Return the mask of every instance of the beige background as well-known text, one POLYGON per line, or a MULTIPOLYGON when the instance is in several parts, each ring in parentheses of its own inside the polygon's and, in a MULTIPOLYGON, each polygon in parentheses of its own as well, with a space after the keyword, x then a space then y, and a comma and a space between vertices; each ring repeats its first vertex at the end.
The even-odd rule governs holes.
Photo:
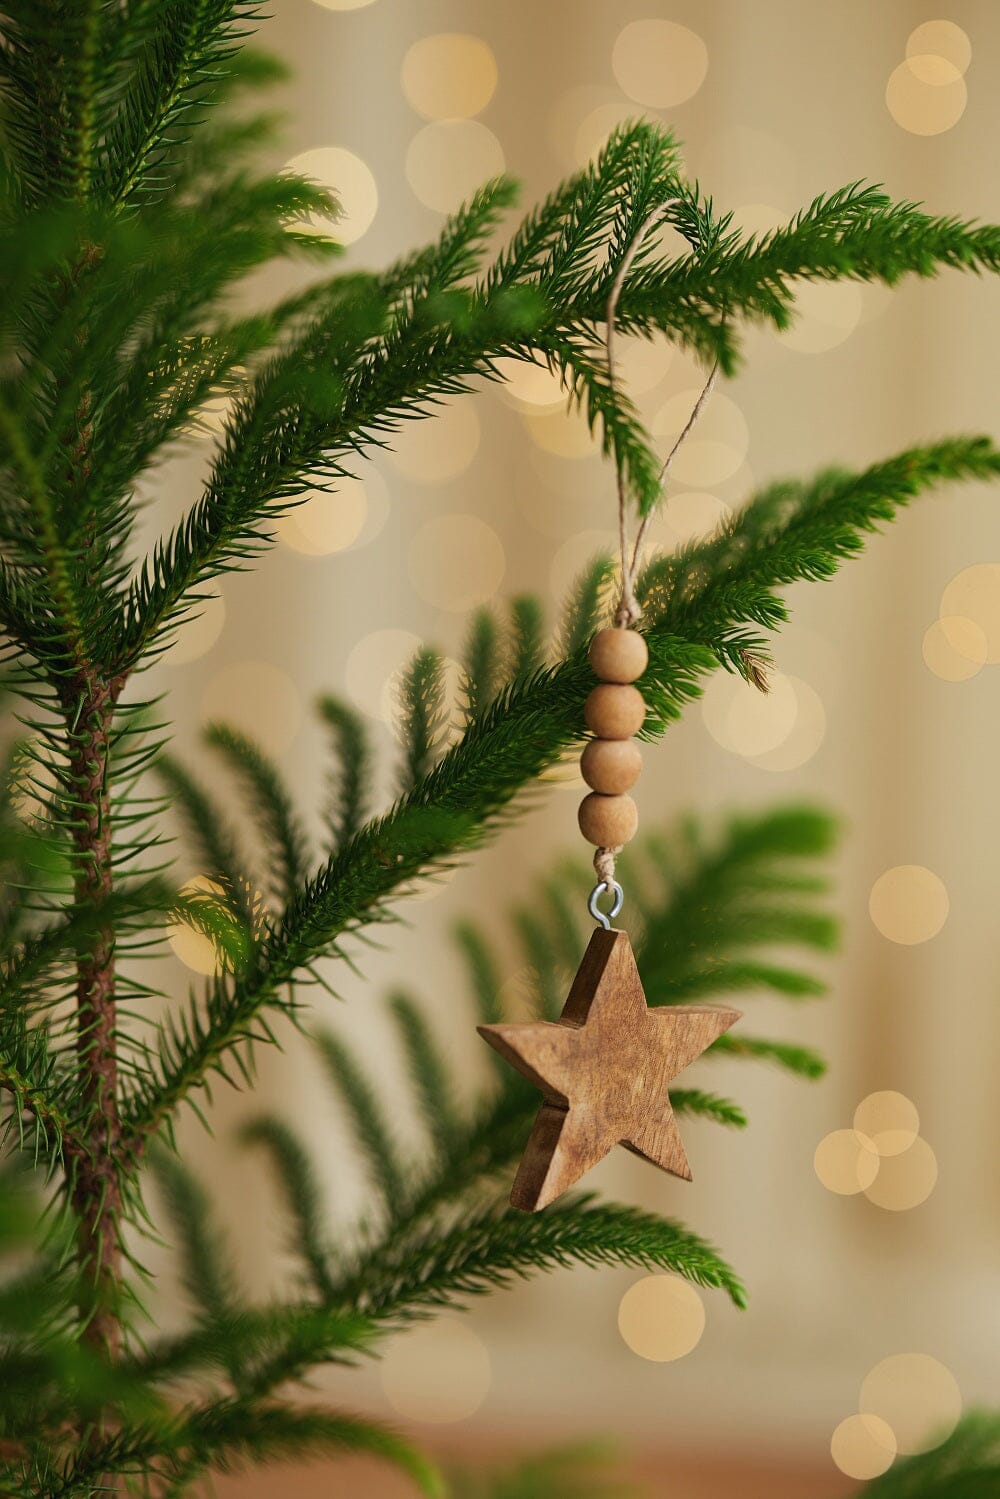
MULTIPOLYGON (((707 1330, 694 1352, 673 1364, 645 1362, 626 1349, 616 1330, 617 1303, 635 1275, 598 1271, 548 1277, 477 1306, 465 1324, 482 1343, 428 1350, 428 1377, 465 1384, 488 1358, 490 1385, 474 1414, 454 1425, 409 1424, 430 1445, 513 1448, 603 1430, 637 1451, 730 1454, 740 1475, 727 1490, 750 1495, 758 1462, 804 1464, 801 1493, 849 1492, 828 1457, 832 1429, 857 1408, 859 1383, 880 1358, 909 1350, 933 1355, 954 1373, 967 1405, 997 1401, 1000 1192, 996 1176, 999 943, 994 912, 998 865, 995 765, 999 685, 989 665, 965 682, 942 680, 924 665, 921 641, 954 574, 1000 554, 995 490, 972 486, 926 499, 830 585, 793 591, 794 623, 777 644, 778 665, 813 688, 826 717, 822 743, 798 769, 771 770, 717 744, 698 705, 648 757, 639 806, 646 828, 687 807, 704 812, 795 797, 817 798, 844 813, 846 836, 836 875, 847 940, 829 970, 830 1000, 796 1010, 752 999, 754 1027, 817 1045, 830 1057, 830 1076, 814 1086, 765 1070, 713 1068, 712 1084, 747 1104, 752 1127, 740 1137, 695 1123, 686 1126, 697 1181, 689 1187, 659 1176, 621 1153, 593 1174, 595 1187, 683 1218, 720 1244, 748 1280, 752 1306, 742 1315, 709 1294, 707 1330), (827 1132, 849 1125, 857 1101, 880 1087, 912 1097, 939 1164, 939 1182, 926 1204, 899 1214, 825 1191, 813 1172, 813 1150, 827 1132), (886 868, 927 865, 947 887, 951 913, 935 939, 909 948, 886 940, 868 917, 869 889, 886 868)), ((426 123, 404 98, 400 68, 413 41, 442 32, 475 33, 495 54, 499 84, 481 116, 530 203, 575 165, 574 155, 620 115, 660 116, 683 139, 688 170, 749 225, 777 220, 821 193, 864 175, 944 213, 1000 217, 994 157, 1000 134, 1000 14, 989 0, 956 0, 942 13, 911 2, 817 4, 791 0, 555 0, 488 5, 444 0, 379 0, 347 13, 302 0, 281 0, 265 38, 293 63, 288 154, 337 145, 364 159, 377 183, 378 211, 346 263, 376 266, 435 233, 441 215, 418 200, 405 172, 410 143, 426 123), (886 85, 915 26, 944 14, 972 40, 967 107, 953 128, 928 136, 903 128, 886 109, 886 85), (690 100, 657 112, 625 97, 611 66, 616 37, 633 18, 665 18, 696 31, 708 52, 706 80, 690 100)), ((427 573, 428 522, 461 513, 487 523, 502 549, 502 595, 533 589, 551 600, 612 524, 612 477, 596 457, 562 458, 542 447, 523 411, 496 392, 481 392, 436 433, 407 434, 398 458, 379 457, 367 527, 350 550, 314 558, 281 543, 250 576, 225 581, 225 626, 209 654, 159 672, 182 719, 185 744, 204 713, 234 713, 281 753, 308 810, 322 799, 321 737, 305 711, 319 688, 370 696, 398 661, 377 646, 351 657, 374 631, 404 631, 459 652, 465 616, 443 606, 468 568, 460 556, 427 573), (455 466, 478 425, 476 452, 448 479, 421 483, 413 469, 455 466)), ((801 337, 749 336, 745 369, 725 391, 747 421, 746 459, 712 494, 732 505, 758 482, 838 461, 859 465, 928 435, 997 429, 994 363, 1000 290, 993 281, 954 275, 823 303, 801 337)), ((324 1017, 382 1068, 403 1139, 413 1133, 378 996, 392 980, 413 980, 472 1085, 484 1063, 463 1006, 460 969, 443 936, 456 913, 476 912, 495 927, 525 876, 560 851, 577 852, 573 788, 556 791, 445 890, 408 908, 412 929, 390 932, 391 950, 364 955, 365 980, 337 971, 345 1005, 319 1000, 324 1017)), ((361 1182, 310 1058, 298 1040, 264 1060, 257 1098, 303 1121, 328 1162, 331 1211, 344 1223, 359 1209, 361 1182)), ((248 1272, 260 1289, 275 1282, 273 1205, 229 1134, 248 1101, 223 1098, 218 1139, 189 1134, 219 1200, 238 1226, 248 1272)), ((375 1368, 327 1381, 336 1397, 391 1418, 394 1413, 375 1368)), ((651 418, 698 377, 678 354, 641 402, 651 418)), ((739 419, 722 404, 706 437, 740 447, 739 419)), ((672 545, 692 506, 666 513, 657 540, 672 545)), ((191 494, 192 459, 162 505, 179 505, 191 494)), ((793 737, 816 720, 815 702, 806 693, 793 737)), ((378 727, 387 793, 391 731, 378 727)), ((688 1476, 671 1494, 707 1492, 688 1476)), ((961 90, 946 70, 932 86, 961 90)))

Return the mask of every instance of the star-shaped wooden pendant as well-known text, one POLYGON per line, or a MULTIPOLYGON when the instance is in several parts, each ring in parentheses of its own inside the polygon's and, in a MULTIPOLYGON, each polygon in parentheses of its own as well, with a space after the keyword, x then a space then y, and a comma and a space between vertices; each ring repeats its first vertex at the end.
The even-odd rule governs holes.
POLYGON ((546 1206, 575 1183, 619 1143, 672 1174, 690 1180, 692 1175, 668 1095, 668 1083, 741 1017, 738 1011, 720 1007, 648 1007, 628 935, 620 930, 595 930, 558 1022, 538 1022, 479 1026, 486 1041, 542 1091, 543 1101, 516 1176, 510 1199, 514 1206, 531 1212, 546 1206))

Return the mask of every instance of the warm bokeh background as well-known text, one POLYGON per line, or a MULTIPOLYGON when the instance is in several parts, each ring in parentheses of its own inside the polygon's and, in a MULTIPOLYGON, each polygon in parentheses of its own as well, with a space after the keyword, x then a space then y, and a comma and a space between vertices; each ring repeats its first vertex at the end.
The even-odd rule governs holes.
MULTIPOLYGON (((754 1024, 824 1049, 831 1073, 815 1086, 744 1066, 712 1083, 746 1102, 752 1125, 743 1136, 686 1124, 696 1183, 678 1184, 620 1153, 594 1174, 594 1186, 682 1217, 724 1247, 751 1287, 747 1314, 708 1294, 705 1334, 688 1356, 662 1364, 635 1356, 617 1331, 618 1302, 638 1276, 600 1271, 543 1278, 409 1336, 378 1366, 325 1381, 339 1398, 404 1423, 437 1451, 507 1452, 602 1431, 643 1460, 651 1494, 843 1495, 856 1487, 830 1460, 831 1433, 857 1409, 861 1382, 881 1360, 908 1353, 938 1361, 902 1364, 900 1430, 912 1416, 920 1371, 935 1370, 930 1408, 944 1417, 957 1381, 965 1407, 998 1400, 995 1352, 1000 1336, 1000 1186, 997 1175, 1000 942, 993 906, 1000 864, 995 807, 998 678, 985 663, 1000 661, 998 494, 983 487, 928 499, 830 585, 795 590, 793 624, 776 647, 782 677, 764 705, 724 678, 647 759, 639 804, 646 829, 688 807, 702 812, 806 796, 840 809, 847 825, 837 884, 847 935, 826 1002, 793 1011, 761 1001, 754 1024), (902 1092, 919 1110, 920 1141, 882 1167, 870 1194, 836 1195, 818 1181, 813 1152, 874 1089, 902 1092)), ((1000 14, 993 0, 955 0, 942 15, 912 0, 801 5, 800 0, 515 0, 492 6, 448 0, 282 0, 264 38, 290 60, 288 152, 343 192, 350 263, 376 266, 423 241, 475 183, 505 166, 523 182, 526 204, 584 161, 617 120, 645 113, 679 133, 689 170, 749 228, 770 226, 823 192, 865 175, 938 211, 1000 218, 1000 14)), ((390 781, 386 681, 421 638, 458 654, 468 607, 480 599, 533 589, 555 604, 582 563, 612 541, 613 483, 581 424, 554 407, 551 387, 521 379, 512 394, 484 390, 406 434, 339 498, 297 512, 254 577, 236 577, 161 673, 191 748, 199 719, 229 715, 256 733, 286 763, 306 809, 322 799, 321 740, 307 709, 320 688, 344 693, 373 717, 390 781)), ((761 481, 838 461, 859 465, 929 434, 998 428, 994 365, 1000 294, 997 284, 952 274, 901 289, 805 288, 800 321, 789 335, 751 334, 743 373, 720 393, 680 462, 656 539, 663 546, 707 527, 761 481)), ((576 783, 550 796, 450 885, 408 907, 412 928, 391 930, 389 951, 364 954, 364 978, 337 972, 346 1003, 320 1002, 329 1019, 381 1068, 391 1098, 400 1078, 378 996, 395 979, 415 984, 472 1085, 482 1062, 445 932, 459 911, 497 925, 527 877, 560 850, 587 857, 575 834, 576 783)), ((191 1128, 188 1141, 240 1237, 248 1274, 260 1289, 274 1280, 280 1239, 271 1201, 231 1134, 247 1100, 222 1095, 216 1139, 191 1128)), ((363 1183, 305 1046, 294 1038, 283 1055, 264 1057, 257 1095, 305 1123, 329 1163, 330 1213, 346 1224, 358 1208, 363 1183)), ((625 355, 625 368, 663 444, 683 421, 701 377, 689 360, 665 350, 625 355)), ((382 1494, 380 1472, 317 1480, 316 1493, 382 1494)), ((189 495, 196 459, 177 468, 157 518, 189 495)), ((259 1480, 247 1492, 291 1492, 288 1478, 259 1480)), ((418 1129, 402 1100, 396 1113, 402 1138, 418 1129)))

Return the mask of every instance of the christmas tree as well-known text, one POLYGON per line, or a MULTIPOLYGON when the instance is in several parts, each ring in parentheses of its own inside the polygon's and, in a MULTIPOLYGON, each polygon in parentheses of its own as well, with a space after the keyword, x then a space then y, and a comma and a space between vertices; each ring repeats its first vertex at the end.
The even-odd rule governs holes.
MULTIPOLYGON (((0 1248, 14 1256, 0 1291, 0 1486, 5 1494, 183 1493, 207 1471, 304 1451, 372 1450, 404 1466, 426 1493, 442 1492, 434 1466, 397 1433, 295 1396, 309 1371, 376 1353, 385 1331, 552 1265, 622 1263, 664 1268, 744 1300, 736 1272, 692 1230, 650 1214, 577 1196, 533 1216, 500 1205, 537 1099, 515 1074, 484 1076, 474 1109, 460 1106, 416 996, 389 999, 430 1141, 417 1159, 399 1159, 378 1087, 336 1035, 335 976, 345 940, 385 920, 413 883, 464 861, 517 810, 519 794, 582 739, 589 636, 607 619, 609 566, 601 560, 582 578, 551 651, 536 600, 471 620, 460 701, 447 701, 440 655, 423 648, 407 670, 398 799, 381 812, 368 806, 370 750, 362 721, 338 699, 320 703, 336 766, 321 835, 308 834, 277 767, 235 729, 212 725, 207 744, 230 765, 272 859, 258 869, 194 768, 170 757, 163 705, 143 700, 143 677, 228 571, 248 568, 268 551, 276 521, 319 485, 330 493, 405 422, 432 416, 437 401, 499 378, 502 359, 544 361, 586 413, 635 513, 650 515, 661 493, 661 460, 606 360, 608 298, 616 331, 680 344, 724 378, 738 367, 742 328, 789 323, 799 279, 896 281, 951 266, 989 272, 1000 266, 1000 229, 933 217, 860 183, 819 198, 779 230, 747 237, 681 171, 674 139, 647 124, 616 130, 593 165, 564 184, 493 247, 516 192, 508 180, 487 183, 428 246, 378 274, 330 271, 273 306, 233 311, 251 273, 279 259, 332 260, 338 247, 309 221, 336 212, 330 195, 302 177, 254 169, 269 123, 228 106, 238 91, 273 77, 273 65, 245 48, 257 11, 243 0, 32 1, 0 5, 0 502, 3 518, 0 601, 12 719, 0 836, 3 867, 0 1084, 5 1132, 0 1248), (287 1200, 303 1274, 284 1299, 260 1306, 239 1289, 203 1188, 173 1147, 176 1119, 211 1107, 211 1084, 252 1082, 254 1052, 285 1016, 311 1032, 370 1169, 372 1211, 350 1242, 331 1244, 307 1147, 279 1117, 257 1117, 247 1143, 267 1153, 287 1200), (145 556, 138 544, 136 485, 195 430, 206 403, 222 396, 232 405, 199 498, 145 556), (144 1311, 145 1187, 151 1172, 163 1187, 194 1312, 185 1333, 160 1335, 144 1311), (155 994, 144 966, 170 921, 186 923, 215 944, 220 970, 186 996, 155 994), (199 890, 180 888, 162 852, 179 816, 206 879, 199 890), (677 252, 646 232, 653 219, 681 237, 677 252)), ((943 481, 992 477, 1000 456, 985 437, 961 437, 914 448, 856 473, 846 469, 766 487, 718 535, 648 564, 636 586, 650 663, 642 679, 646 738, 658 738, 719 666, 764 685, 769 635, 785 620, 784 585, 828 577, 908 501, 943 481)), ((834 935, 813 867, 833 838, 824 814, 796 807, 654 840, 636 857, 642 976, 652 1005, 764 987, 788 995, 816 989, 814 977, 766 953, 773 943, 825 948, 834 935)), ((516 923, 544 1015, 557 1008, 556 972, 580 953, 568 873, 555 872, 516 923)), ((984 1421, 874 1485, 884 1495, 988 1492, 996 1433, 984 1421)), ((475 1016, 497 1020, 499 980, 484 934, 461 928, 475 1016)), ((817 1075, 822 1063, 805 1048, 738 1032, 712 1048, 817 1075)), ((704 1090, 674 1090, 675 1109, 742 1125, 739 1106, 704 1090)), ((555 1492, 556 1459, 525 1468, 496 1492, 555 1492)))

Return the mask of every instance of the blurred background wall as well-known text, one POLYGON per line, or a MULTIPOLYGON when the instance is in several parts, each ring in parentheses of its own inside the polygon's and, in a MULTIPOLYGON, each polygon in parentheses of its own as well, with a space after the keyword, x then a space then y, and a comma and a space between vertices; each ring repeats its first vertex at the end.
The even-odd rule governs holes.
MULTIPOLYGON (((647 830, 686 808, 704 813, 792 798, 816 799, 842 812, 846 830, 836 888, 847 931, 827 1001, 794 1010, 753 998, 754 1025, 822 1048, 832 1065, 818 1085, 759 1070, 713 1071, 712 1085, 746 1103, 752 1126, 742 1136, 686 1124, 696 1182, 679 1184, 619 1152, 594 1173, 592 1186, 682 1218, 721 1245, 749 1282, 751 1309, 741 1315, 710 1294, 704 1336, 685 1358, 655 1363, 633 1353, 617 1331, 618 1302, 637 1276, 607 1271, 542 1278, 411 1335, 379 1366, 329 1380, 338 1397, 409 1425, 438 1450, 514 1449, 605 1431, 646 1461, 651 1493, 704 1496, 715 1472, 727 1494, 844 1494, 856 1487, 830 1459, 831 1433, 858 1408, 858 1388, 875 1365, 902 1354, 900 1399, 941 1412, 998 1400, 1000 1186, 994 1163, 1000 1120, 1000 938, 993 908, 1000 866, 995 787, 1000 698, 1000 541, 996 491, 983 486, 925 500, 830 584, 793 591, 793 623, 777 643, 778 687, 763 704, 723 678, 647 758, 639 805, 647 830), (919 1140, 884 1165, 869 1194, 832 1192, 813 1167, 817 1146, 877 1090, 898 1091, 919 1111, 919 1140)), ((944 213, 1000 218, 1000 12, 991 0, 955 0, 942 12, 912 0, 802 4, 800 0, 514 0, 502 6, 442 0, 282 0, 263 37, 296 71, 281 103, 289 114, 288 153, 343 194, 349 265, 376 266, 424 241, 477 182, 504 167, 521 180, 526 205, 586 160, 617 121, 645 114, 677 131, 689 172, 751 229, 774 225, 821 193, 864 176, 944 213)), ((159 676, 182 720, 181 749, 205 716, 229 716, 254 731, 290 768, 305 809, 320 806, 324 770, 309 704, 321 688, 347 694, 377 725, 390 794, 391 676, 421 638, 457 655, 471 604, 530 589, 556 604, 583 562, 613 541, 613 481, 580 422, 559 410, 551 385, 521 377, 510 392, 484 390, 407 433, 334 502, 295 513, 254 577, 234 577, 159 676)), ((995 373, 1000 286, 952 274, 897 290, 806 287, 790 334, 751 333, 743 372, 720 392, 683 457, 655 538, 664 547, 707 528, 761 482, 837 462, 860 465, 932 434, 998 429, 995 373)), ((471 1080, 483 1065, 446 932, 457 913, 473 913, 498 930, 526 875, 564 851, 586 860, 574 825, 579 783, 569 778, 455 880, 410 904, 383 951, 363 953, 363 977, 337 970, 343 1005, 319 998, 325 1017, 381 1067, 391 1091, 397 1066, 377 996, 395 980, 417 988, 471 1080)), ((247 1271, 263 1289, 280 1270, 280 1236, 257 1167, 231 1140, 247 1099, 231 1096, 216 1139, 193 1132, 204 1170, 247 1247, 247 1271)), ((305 1047, 293 1038, 282 1056, 264 1057, 257 1098, 303 1121, 328 1157, 331 1214, 347 1223, 361 1203, 362 1180, 305 1047)), ((683 422, 702 375, 685 356, 627 350, 623 368, 664 447, 683 422)), ((154 518, 186 501, 198 466, 178 467, 154 518)), ((326 1479, 323 1492, 380 1493, 378 1476, 326 1479)), ((819 1167, 835 1187, 847 1169, 830 1142, 819 1167)), ((417 1128, 400 1107, 400 1135, 417 1128)))

